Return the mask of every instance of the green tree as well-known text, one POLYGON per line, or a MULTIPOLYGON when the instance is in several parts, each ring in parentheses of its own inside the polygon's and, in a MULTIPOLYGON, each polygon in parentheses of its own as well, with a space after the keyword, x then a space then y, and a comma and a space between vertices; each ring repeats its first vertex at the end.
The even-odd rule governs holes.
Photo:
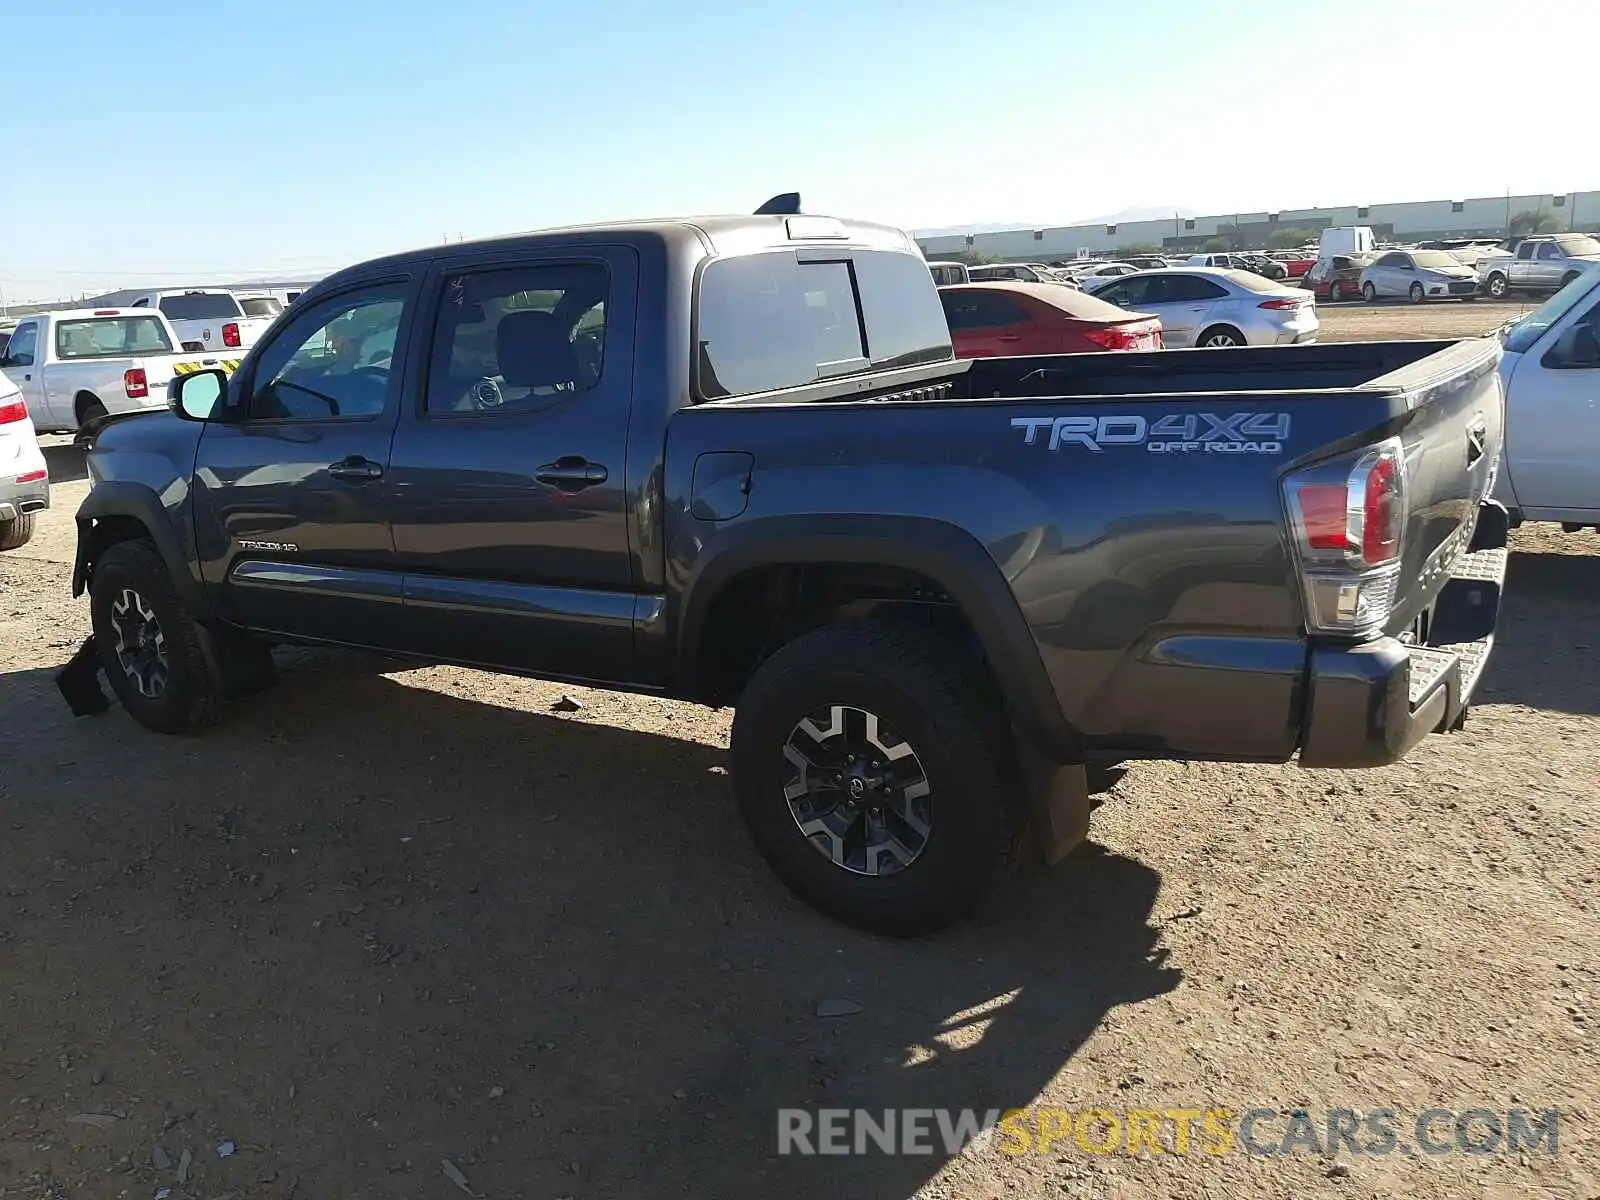
POLYGON ((1233 249, 1232 243, 1227 238, 1215 237, 1206 241, 1202 247, 1202 251, 1208 253, 1226 253, 1233 249))
POLYGON ((1142 242, 1119 247, 1116 251, 1117 255, 1126 257, 1130 256, 1147 255, 1159 253, 1159 248, 1152 243, 1142 242))
POLYGON ((1308 242, 1317 240, 1318 234, 1316 230, 1304 228, 1286 228, 1277 230, 1269 236, 1267 244, 1269 249, 1288 249, 1297 248, 1308 242))
POLYGON ((1508 231, 1510 237, 1525 237, 1556 232, 1561 229, 1561 222, 1551 211, 1542 210, 1527 210, 1517 213, 1511 218, 1508 231))

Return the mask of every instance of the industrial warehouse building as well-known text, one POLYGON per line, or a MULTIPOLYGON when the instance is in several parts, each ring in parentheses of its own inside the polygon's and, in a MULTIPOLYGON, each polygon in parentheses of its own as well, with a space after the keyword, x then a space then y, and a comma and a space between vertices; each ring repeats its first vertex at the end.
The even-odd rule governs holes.
POLYGON ((1313 239, 1323 227, 1369 225, 1378 239, 1412 241, 1438 237, 1505 236, 1512 218, 1523 212, 1549 212, 1563 230, 1600 231, 1600 191, 1561 194, 1531 195, 1259 212, 1101 224, 916 236, 927 258, 936 260, 970 252, 993 260, 1046 261, 1146 247, 1168 250, 1199 250, 1219 240, 1238 250, 1266 246, 1274 235, 1287 230, 1306 230, 1313 239))

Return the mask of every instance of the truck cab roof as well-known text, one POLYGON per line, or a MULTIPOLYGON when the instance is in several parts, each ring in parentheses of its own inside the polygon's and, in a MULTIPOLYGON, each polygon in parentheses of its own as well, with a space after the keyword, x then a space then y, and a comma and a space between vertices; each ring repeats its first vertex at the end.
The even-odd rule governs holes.
POLYGON ((591 244, 601 241, 635 242, 647 240, 665 245, 669 252, 686 251, 697 257, 721 257, 782 248, 845 246, 922 254, 911 236, 897 227, 821 215, 732 215, 659 218, 571 225, 414 249, 357 264, 331 275, 309 290, 320 292, 350 278, 388 269, 406 269, 442 256, 469 257, 480 254, 500 255, 569 244, 591 244))

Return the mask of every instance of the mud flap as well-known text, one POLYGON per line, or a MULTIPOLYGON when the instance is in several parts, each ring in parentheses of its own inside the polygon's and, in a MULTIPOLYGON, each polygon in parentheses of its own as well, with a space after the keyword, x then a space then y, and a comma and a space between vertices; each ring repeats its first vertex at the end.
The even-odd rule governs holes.
POLYGON ((1028 814, 1045 864, 1055 866, 1087 838, 1094 804, 1090 795, 1088 772, 1084 765, 1055 762, 1042 755, 1022 737, 1017 737, 1018 763, 1025 791, 1028 814))
POLYGON ((78 717, 99 715, 109 709, 111 703, 100 683, 101 664, 95 638, 91 634, 56 677, 57 687, 73 714, 78 717))

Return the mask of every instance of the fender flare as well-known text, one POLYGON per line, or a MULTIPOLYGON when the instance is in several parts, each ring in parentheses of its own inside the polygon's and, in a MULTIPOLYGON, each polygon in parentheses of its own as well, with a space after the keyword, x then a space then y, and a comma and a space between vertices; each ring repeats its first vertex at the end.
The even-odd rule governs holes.
POLYGON ((156 492, 148 486, 130 481, 103 481, 96 484, 77 510, 77 543, 72 581, 72 595, 77 598, 86 590, 93 562, 107 543, 94 534, 93 520, 105 518, 128 518, 138 521, 148 532, 191 613, 199 620, 208 620, 211 615, 210 604, 184 551, 178 531, 156 492))
POLYGON ((933 581, 955 602, 977 635, 986 658, 1007 701, 1014 723, 1055 761, 1082 762, 1082 739, 1066 720, 1035 641, 1010 586, 993 558, 974 536, 940 519, 904 516, 860 517, 829 514, 821 516, 770 517, 738 522, 718 531, 701 552, 679 594, 674 673, 681 694, 696 694, 696 664, 713 604, 729 583, 747 571, 771 566, 833 563, 889 566, 916 572, 933 581))

